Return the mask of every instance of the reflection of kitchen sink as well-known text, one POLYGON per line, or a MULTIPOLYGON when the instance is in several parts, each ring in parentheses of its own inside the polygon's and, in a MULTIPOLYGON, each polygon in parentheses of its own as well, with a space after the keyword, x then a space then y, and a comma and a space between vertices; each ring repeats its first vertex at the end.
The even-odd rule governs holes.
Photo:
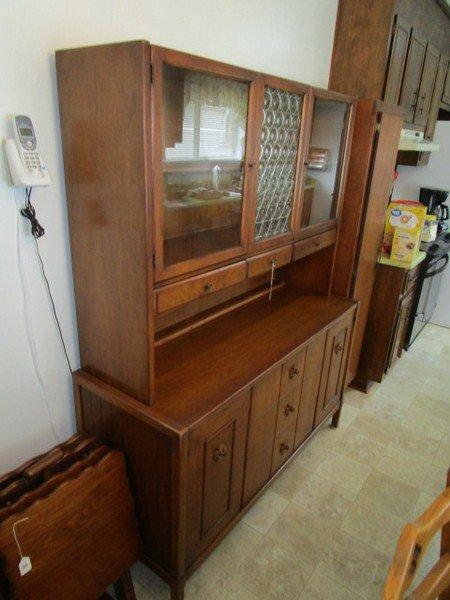
POLYGON ((229 192, 225 191, 217 190, 203 190, 201 191, 193 192, 189 195, 194 198, 204 200, 209 200, 218 199, 230 196, 229 192))

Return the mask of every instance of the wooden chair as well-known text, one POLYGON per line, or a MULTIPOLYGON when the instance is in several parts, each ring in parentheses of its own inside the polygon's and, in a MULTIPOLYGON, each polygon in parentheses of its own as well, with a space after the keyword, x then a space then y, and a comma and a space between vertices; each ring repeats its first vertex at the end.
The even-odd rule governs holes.
POLYGON ((450 468, 447 477, 447 487, 421 516, 405 526, 399 539, 394 557, 384 585, 382 600, 436 600, 450 600, 450 468), (418 586, 409 595, 405 595, 413 580, 418 568, 430 542, 436 533, 442 529, 441 555, 438 561, 418 586))

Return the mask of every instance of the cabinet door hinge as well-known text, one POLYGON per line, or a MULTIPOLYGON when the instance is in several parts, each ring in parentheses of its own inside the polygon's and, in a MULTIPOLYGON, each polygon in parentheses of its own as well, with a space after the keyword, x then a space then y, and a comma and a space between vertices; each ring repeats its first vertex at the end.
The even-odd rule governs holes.
POLYGON ((150 64, 150 83, 152 84, 154 83, 153 66, 154 65, 150 64))

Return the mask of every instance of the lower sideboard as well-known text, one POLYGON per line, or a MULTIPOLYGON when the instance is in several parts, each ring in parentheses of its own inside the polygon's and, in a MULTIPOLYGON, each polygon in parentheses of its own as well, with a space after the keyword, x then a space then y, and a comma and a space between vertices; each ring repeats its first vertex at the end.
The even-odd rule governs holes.
POLYGON ((188 426, 173 420, 156 405, 149 408, 83 370, 74 374, 75 397, 78 429, 100 437, 107 443, 124 451, 145 549, 142 560, 171 585, 172 599, 183 598, 185 582, 200 564, 319 426, 332 416, 332 425, 337 426, 342 403, 343 389, 357 305, 348 300, 340 315, 277 361, 255 379, 188 426))

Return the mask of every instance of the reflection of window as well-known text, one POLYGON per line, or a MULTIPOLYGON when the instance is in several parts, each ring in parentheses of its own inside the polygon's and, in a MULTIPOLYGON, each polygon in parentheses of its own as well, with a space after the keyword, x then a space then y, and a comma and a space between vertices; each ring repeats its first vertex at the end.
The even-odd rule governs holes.
POLYGON ((243 140, 245 133, 236 121, 233 109, 225 107, 195 104, 191 102, 184 106, 182 142, 176 143, 174 148, 165 148, 165 160, 214 159, 218 158, 227 159, 241 159, 242 153, 243 140))

